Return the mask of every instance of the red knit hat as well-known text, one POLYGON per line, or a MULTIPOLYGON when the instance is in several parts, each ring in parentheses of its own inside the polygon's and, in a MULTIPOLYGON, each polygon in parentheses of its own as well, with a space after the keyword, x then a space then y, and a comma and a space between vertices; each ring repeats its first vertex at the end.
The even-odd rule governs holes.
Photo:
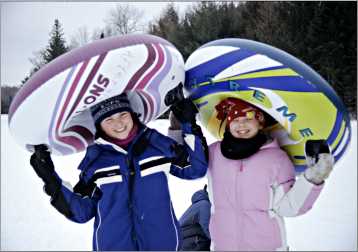
POLYGON ((217 117, 218 119, 223 121, 226 117, 227 119, 227 126, 231 125, 230 124, 235 118, 240 117, 254 118, 254 117, 259 121, 261 125, 265 125, 265 118, 263 112, 251 104, 239 99, 235 98, 227 98, 215 106, 215 108, 218 112, 217 117))

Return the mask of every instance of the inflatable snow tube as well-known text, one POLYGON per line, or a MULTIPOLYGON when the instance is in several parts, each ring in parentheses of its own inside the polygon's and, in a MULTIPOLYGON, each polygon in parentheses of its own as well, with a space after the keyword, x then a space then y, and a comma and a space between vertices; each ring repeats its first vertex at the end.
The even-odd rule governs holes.
POLYGON ((31 77, 19 91, 13 100, 9 110, 9 125, 10 131, 20 145, 29 149, 36 144, 47 144, 55 155, 65 155, 82 151, 94 141, 94 128, 89 108, 103 100, 126 91, 134 111, 141 115, 140 120, 146 123, 156 118, 167 109, 164 103, 164 97, 167 92, 185 79, 184 60, 178 50, 169 42, 161 38, 150 35, 127 35, 101 39, 60 56, 43 67, 31 77))
POLYGON ((185 88, 199 109, 201 122, 208 130, 212 134, 218 139, 222 139, 226 121, 220 128, 220 122, 216 117, 215 105, 227 97, 232 97, 244 100, 260 108, 271 116, 277 122, 266 129, 278 140, 280 145, 289 155, 295 166, 296 172, 301 172, 306 168, 305 151, 305 144, 307 140, 323 139, 327 141, 333 154, 335 161, 339 160, 345 152, 350 141, 351 132, 349 115, 342 101, 328 83, 317 73, 304 63, 291 55, 281 50, 263 43, 249 40, 232 38, 233 39, 222 39, 207 43, 192 53, 185 64, 186 75, 185 88))

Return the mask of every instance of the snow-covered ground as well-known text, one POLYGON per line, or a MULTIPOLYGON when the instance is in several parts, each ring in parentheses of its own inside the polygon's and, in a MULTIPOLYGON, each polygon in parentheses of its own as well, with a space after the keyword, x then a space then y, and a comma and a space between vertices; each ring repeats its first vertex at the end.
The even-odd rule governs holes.
MULTIPOLYGON (((29 164, 30 154, 15 143, 9 132, 7 124, 7 116, 1 115, 1 250, 37 250, 55 250, 59 251, 70 250, 92 250, 92 242, 93 221, 83 224, 74 223, 67 220, 50 205, 49 198, 42 190, 42 182, 36 175, 29 164)), ((348 251, 357 250, 357 121, 352 121, 352 140, 349 150, 340 162, 336 165, 321 194, 313 209, 303 216, 292 218, 286 218, 287 238, 291 250, 325 250, 348 251)), ((171 176, 169 183, 172 199, 178 219, 189 205, 191 196, 196 190, 201 189, 206 182, 206 178, 190 181, 181 180, 171 176)), ((76 168, 85 153, 62 157, 52 157, 58 172, 63 179, 68 181, 73 185, 77 182, 79 173, 76 168)), ((168 124, 168 120, 153 121, 149 126, 156 129, 165 134, 168 124)), ((213 138, 205 132, 209 143, 213 142, 213 138)))

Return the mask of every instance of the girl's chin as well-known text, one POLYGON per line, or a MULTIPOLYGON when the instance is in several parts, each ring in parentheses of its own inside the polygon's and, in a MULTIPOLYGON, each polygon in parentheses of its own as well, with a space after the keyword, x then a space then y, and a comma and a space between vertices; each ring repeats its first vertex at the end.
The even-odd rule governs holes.
POLYGON ((250 139, 252 137, 248 137, 240 136, 241 137, 237 137, 235 138, 242 139, 250 139))
POLYGON ((249 139, 253 137, 253 136, 245 134, 246 135, 240 135, 237 134, 233 135, 235 138, 242 139, 249 139))
POLYGON ((112 137, 119 140, 124 140, 128 137, 129 133, 127 134, 113 134, 112 137))

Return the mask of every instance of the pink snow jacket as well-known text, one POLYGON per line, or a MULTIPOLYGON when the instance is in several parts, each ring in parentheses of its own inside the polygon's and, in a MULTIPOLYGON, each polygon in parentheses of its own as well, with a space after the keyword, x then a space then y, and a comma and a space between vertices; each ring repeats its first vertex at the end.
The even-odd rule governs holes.
POLYGON ((211 216, 209 228, 212 240, 212 250, 228 251, 251 250, 271 251, 276 250, 287 250, 286 234, 283 217, 289 217, 303 214, 311 208, 323 188, 323 184, 318 186, 307 181, 302 173, 295 182, 295 174, 293 165, 285 152, 281 150, 276 140, 261 147, 258 152, 246 159, 238 160, 230 160, 223 156, 220 149, 220 142, 213 143, 209 148, 209 157, 208 178, 210 199, 212 204, 211 211, 211 216))

